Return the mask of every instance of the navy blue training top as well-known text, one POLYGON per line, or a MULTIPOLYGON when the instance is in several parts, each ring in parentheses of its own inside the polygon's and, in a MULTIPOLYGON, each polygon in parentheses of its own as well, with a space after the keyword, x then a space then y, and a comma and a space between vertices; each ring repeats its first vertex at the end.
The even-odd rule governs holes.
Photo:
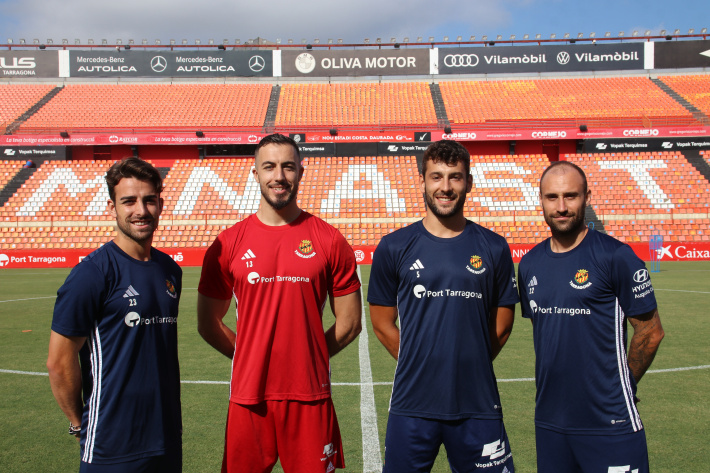
POLYGON ((81 460, 88 463, 107 464, 153 456, 180 452, 182 429, 177 337, 178 306, 182 285, 182 270, 169 256, 151 248, 151 260, 146 262, 136 260, 125 253, 113 242, 109 242, 89 255, 73 269, 58 293, 51 330, 63 335, 88 337, 80 352, 84 405, 81 429, 81 460))
POLYGON ((398 308, 400 328, 400 347, 389 411, 395 414, 446 420, 467 418, 502 419, 502 410, 492 363, 488 321, 491 310, 499 306, 515 304, 518 300, 513 263, 509 248, 504 238, 470 221, 461 234, 453 238, 438 238, 429 233, 420 221, 384 237, 374 253, 368 291, 368 301, 373 304, 398 308))
POLYGON ((626 318, 644 314, 656 309, 656 302, 649 275, 644 263, 629 246, 607 235, 589 229, 582 242, 569 252, 553 253, 548 239, 537 245, 522 258, 519 267, 519 282, 523 317, 532 318, 536 361, 536 426, 566 433, 595 434, 620 434, 638 431, 643 428, 634 400, 636 385, 628 367, 626 349, 626 318))

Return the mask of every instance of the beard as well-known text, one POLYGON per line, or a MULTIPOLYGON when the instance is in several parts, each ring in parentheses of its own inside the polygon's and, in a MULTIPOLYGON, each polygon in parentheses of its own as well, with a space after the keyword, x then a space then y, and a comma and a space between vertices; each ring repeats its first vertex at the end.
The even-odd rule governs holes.
POLYGON ((261 193, 267 203, 275 210, 280 210, 284 208, 290 204, 294 199, 297 195, 298 191, 298 184, 295 182, 288 192, 274 198, 269 195, 268 190, 268 186, 266 189, 263 185, 261 188, 261 193))
POLYGON ((566 222, 556 222, 553 217, 559 215, 558 213, 552 214, 545 214, 544 216, 545 220, 549 227, 553 236, 558 237, 566 237, 579 233, 584 226, 584 218, 586 206, 586 202, 580 208, 579 212, 574 214, 568 214, 571 218, 566 222))
MULTIPOLYGON (((433 194, 428 193, 425 189, 424 197, 427 207, 433 214, 439 218, 447 218, 458 214, 464 207, 466 198, 466 194, 457 196, 455 203, 451 208, 445 209, 440 208, 433 194)), ((452 193, 451 197, 455 197, 457 195, 452 193)))
POLYGON ((149 222, 148 225, 140 229, 135 229, 129 221, 124 221, 117 219, 116 222, 119 231, 130 239, 140 244, 144 243, 151 240, 158 225, 158 221, 154 219, 149 222))

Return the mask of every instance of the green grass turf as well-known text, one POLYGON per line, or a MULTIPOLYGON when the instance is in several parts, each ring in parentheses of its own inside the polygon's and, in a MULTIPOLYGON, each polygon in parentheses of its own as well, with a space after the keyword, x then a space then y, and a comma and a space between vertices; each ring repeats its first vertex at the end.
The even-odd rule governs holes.
MULTIPOLYGON (((638 394, 642 400, 639 407, 647 432, 652 472, 706 471, 710 462, 710 451, 707 447, 710 434, 710 368, 694 370, 648 373, 641 382, 638 394)), ((46 376, 0 372, 0 469, 4 472, 37 472, 78 471, 78 442, 66 434, 67 422, 54 400, 46 376)), ((0 277, 0 369, 44 373, 54 297, 69 270, 1 269, 0 277)), ((710 262, 662 262, 660 272, 652 275, 666 337, 651 370, 710 365, 710 324, 705 321, 710 300, 710 262)), ((520 318, 518 309, 515 327, 508 343, 495 363, 505 418, 517 472, 535 472, 535 451, 533 417, 535 388, 533 382, 515 380, 534 377, 534 357, 530 322, 520 318)), ((184 472, 219 472, 221 457, 228 388, 226 384, 186 384, 182 385, 184 432, 184 472)), ((179 327, 181 374, 183 381, 228 381, 231 363, 201 340, 196 330, 196 290, 200 268, 185 268, 179 327)), ((337 383, 358 383, 360 378, 357 340, 332 360, 333 396, 342 430, 348 472, 362 472, 362 436, 360 424, 360 387, 337 383)), ((368 322, 369 345, 373 382, 391 383, 396 363, 378 342, 368 322)), ((391 384, 374 385, 381 453, 383 449, 391 384)), ((432 472, 449 472, 443 448, 432 472)), ((362 266, 363 282, 369 280, 369 266, 362 266)), ((332 315, 326 312, 324 326, 332 324, 332 315)), ((230 314, 227 318, 233 326, 234 317, 230 314)))

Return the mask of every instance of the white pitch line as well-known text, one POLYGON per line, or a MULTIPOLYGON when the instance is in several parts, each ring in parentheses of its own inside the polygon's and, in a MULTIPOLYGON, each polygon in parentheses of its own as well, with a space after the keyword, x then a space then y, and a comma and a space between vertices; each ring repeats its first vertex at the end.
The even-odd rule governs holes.
POLYGON ((655 291, 677 292, 685 293, 704 294, 710 294, 710 292, 704 291, 699 291, 679 290, 666 289, 658 288, 654 288, 655 291))
MULTIPOLYGON (((663 373, 676 372, 707 369, 710 369, 710 365, 701 365, 697 366, 664 369, 648 370, 646 374, 663 373)), ((353 383, 343 382, 339 383, 335 382, 331 386, 345 386, 368 387, 386 385, 392 385, 392 382, 369 382, 353 383)), ((181 384, 223 385, 229 385, 229 381, 188 380, 181 380, 181 384)), ((0 373, 36 376, 48 376, 47 372, 37 372, 14 370, 0 369, 0 373)), ((532 382, 535 378, 516 378, 514 379, 498 379, 497 382, 532 382)))
MULTIPOLYGON (((362 330, 359 336, 359 352, 361 401, 360 405, 363 453, 363 473, 380 473, 382 469, 382 463, 377 422, 377 414, 375 405, 368 339, 367 321, 365 311, 364 293, 361 291, 362 315, 361 313, 362 330)), ((361 280, 360 266, 357 271, 361 280)))
POLYGON ((48 299, 56 299, 57 296, 48 296, 44 297, 26 298, 25 299, 5 300, 1 300, 0 303, 10 302, 25 301, 35 300, 48 299))

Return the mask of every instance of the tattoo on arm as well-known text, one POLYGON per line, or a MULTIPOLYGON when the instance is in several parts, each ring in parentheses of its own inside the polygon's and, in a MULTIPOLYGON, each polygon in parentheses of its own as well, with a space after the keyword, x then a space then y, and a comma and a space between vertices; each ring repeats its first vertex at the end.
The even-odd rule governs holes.
POLYGON ((638 383, 652 363, 664 334, 660 319, 657 310, 651 312, 638 317, 628 319, 632 326, 634 331, 630 344, 628 355, 628 364, 634 378, 638 383))

